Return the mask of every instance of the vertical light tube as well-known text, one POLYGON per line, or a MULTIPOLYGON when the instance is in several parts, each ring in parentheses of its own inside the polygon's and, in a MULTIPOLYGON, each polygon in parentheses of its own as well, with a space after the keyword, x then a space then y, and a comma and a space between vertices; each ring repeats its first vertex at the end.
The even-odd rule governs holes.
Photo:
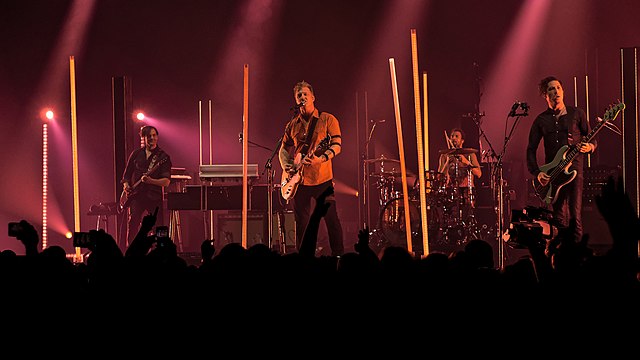
POLYGON ((395 67, 395 58, 389 58, 389 62, 392 87, 392 91, 394 103, 397 136, 401 167, 404 207, 405 229, 407 246, 407 250, 409 253, 413 253, 412 245, 411 230, 410 211, 409 202, 407 194, 408 192, 406 180, 406 166, 405 161, 401 119, 399 103, 399 99, 397 85, 397 79, 395 67))
MULTIPOLYGON (((585 106, 587 121, 588 122, 590 121, 589 112, 589 86, 588 75, 585 75, 585 100, 586 104, 585 106)), ((587 167, 590 168, 591 166, 591 153, 587 153, 587 167)))
MULTIPOLYGON (((213 165, 212 158, 213 149, 212 132, 212 102, 211 98, 208 102, 208 109, 209 131, 209 165, 213 165)), ((209 230, 211 235, 211 239, 214 239, 214 210, 210 210, 209 214, 210 218, 209 220, 210 228, 209 230)), ((204 196, 206 197, 208 196, 208 192, 205 191, 204 196)), ((208 205, 208 200, 207 203, 208 205)))
POLYGON ((243 140, 242 183, 243 188, 242 191, 242 246, 247 249, 247 219, 248 197, 247 171, 248 151, 248 107, 248 88, 249 64, 244 64, 243 103, 243 140))
MULTIPOLYGON (((427 212, 425 187, 425 165, 422 159, 424 158, 423 145, 423 133, 421 112, 420 85, 418 67, 417 38, 416 29, 411 29, 410 35, 412 51, 412 66, 414 90, 415 117, 417 153, 419 177, 419 196, 421 208, 421 221, 423 249, 423 256, 428 255, 428 235, 427 212)), ((406 173, 402 173, 403 182, 406 182, 406 173)), ((410 213, 408 205, 405 209, 405 214, 410 213)), ((408 199, 408 194, 405 190, 404 196, 408 199)), ((412 232, 409 226, 409 232, 412 232)))
MULTIPOLYGON (((77 135, 76 97, 75 78, 75 63, 74 56, 70 56, 70 92, 71 105, 72 157, 73 161, 72 164, 73 186, 74 209, 73 207, 74 215, 74 231, 77 232, 81 231, 80 217, 79 194, 78 158, 77 135)), ((75 256, 74 260, 78 262, 82 261, 81 249, 78 247, 75 248, 75 256)))
POLYGON ((48 226, 47 222, 48 184, 48 124, 44 121, 42 127, 42 232, 41 236, 42 242, 42 249, 46 249, 48 245, 48 226))

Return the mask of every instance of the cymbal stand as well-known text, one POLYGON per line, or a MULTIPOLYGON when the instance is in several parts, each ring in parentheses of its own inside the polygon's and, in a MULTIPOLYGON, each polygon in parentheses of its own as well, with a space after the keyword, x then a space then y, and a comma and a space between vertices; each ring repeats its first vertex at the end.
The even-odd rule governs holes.
MULTIPOLYGON (((468 187, 466 199, 465 208, 468 212, 466 216, 467 220, 467 234, 471 239, 475 239, 479 238, 479 232, 477 220, 475 216, 475 201, 476 193, 472 170, 472 166, 467 169, 467 181, 468 187)), ((468 159, 471 164, 471 158, 470 154, 468 159)))
MULTIPOLYGON (((503 150, 500 156, 497 155, 492 145, 481 126, 481 122, 480 120, 485 114, 474 113, 467 116, 472 119, 478 128, 480 135, 485 141, 489 147, 489 151, 483 155, 493 160, 494 166, 492 170, 490 178, 493 197, 494 201, 498 203, 493 207, 496 213, 496 239, 498 242, 498 265, 500 269, 504 269, 504 244, 501 240, 503 231, 503 213, 504 209, 503 196, 503 182, 502 159, 506 150, 506 146, 509 140, 506 138, 503 146, 503 150)), ((513 133, 513 129, 512 127, 511 133, 513 133)))
POLYGON ((378 123, 377 121, 372 121, 373 124, 366 139, 363 160, 363 203, 363 207, 366 213, 364 221, 363 228, 367 228, 371 221, 370 204, 370 200, 369 177, 370 176, 369 169, 369 164, 367 161, 369 154, 369 145, 371 141, 373 134, 378 123))

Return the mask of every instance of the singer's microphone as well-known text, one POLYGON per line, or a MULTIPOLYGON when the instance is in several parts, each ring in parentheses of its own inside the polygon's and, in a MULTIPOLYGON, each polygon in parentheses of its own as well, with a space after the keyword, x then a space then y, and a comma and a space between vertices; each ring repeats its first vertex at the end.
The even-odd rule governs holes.
POLYGON ((242 143, 243 141, 243 134, 241 131, 239 134, 239 143, 242 143))
POLYGON ((522 104, 518 101, 516 101, 513 105, 510 111, 508 116, 511 117, 512 117, 516 116, 516 112, 517 108, 522 104))
POLYGON ((385 119, 377 120, 373 119, 369 121, 372 123, 383 123, 387 120, 385 119))
POLYGON ((295 104, 292 108, 291 106, 290 110, 297 110, 305 105, 306 102, 302 102, 298 104, 295 104))

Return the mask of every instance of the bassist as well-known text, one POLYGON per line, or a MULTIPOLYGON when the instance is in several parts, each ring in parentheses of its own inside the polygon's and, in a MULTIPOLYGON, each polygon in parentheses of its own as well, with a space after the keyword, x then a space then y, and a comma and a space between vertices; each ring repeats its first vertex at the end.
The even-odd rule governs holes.
MULTIPOLYGON (((293 91, 296 104, 293 108, 294 114, 291 120, 287 123, 279 153, 279 159, 283 172, 283 179, 288 174, 295 171, 300 172, 301 180, 292 199, 296 226, 296 248, 299 250, 313 207, 312 199, 317 199, 328 187, 333 186, 333 178, 332 159, 341 152, 341 133, 339 123, 335 116, 326 112, 320 112, 315 106, 315 97, 312 85, 302 80, 295 85, 293 91), (320 142, 328 136, 330 138, 328 148, 320 154, 314 153, 309 149, 315 149, 320 142), (301 164, 296 164, 296 159, 301 159, 301 164)), ((332 194, 325 199, 330 205, 324 219, 327 227, 332 257, 344 254, 343 234, 341 223, 335 206, 336 202, 335 195, 332 194)))
POLYGON ((584 110, 564 104, 564 89, 561 81, 555 77, 550 76, 541 80, 538 85, 540 95, 546 100, 548 108, 537 116, 530 129, 526 154, 528 171, 535 177, 533 185, 548 186, 552 189, 557 189, 557 193, 552 202, 553 216, 557 225, 567 227, 571 220, 575 221, 574 241, 580 241, 582 237, 582 205, 584 153, 593 153, 597 145, 594 139, 589 142, 583 142, 583 137, 589 134, 591 129, 584 110), (564 172, 556 172, 561 176, 551 177, 552 170, 541 171, 536 157, 538 146, 542 139, 544 144, 545 167, 548 165, 552 166, 561 148, 566 145, 578 148, 580 154, 575 157, 566 171, 572 174, 575 169, 575 177, 570 181, 571 176, 563 178, 564 172), (567 180, 566 184, 561 184, 567 180))
POLYGON ((128 209, 126 242, 125 247, 129 246, 137 234, 145 211, 152 215, 157 206, 159 210, 156 220, 156 225, 163 225, 163 187, 170 185, 171 171, 171 160, 167 153, 158 146, 158 130, 152 126, 143 126, 140 130, 140 136, 145 145, 133 151, 129 157, 121 181, 124 193, 123 197, 127 198, 128 209))

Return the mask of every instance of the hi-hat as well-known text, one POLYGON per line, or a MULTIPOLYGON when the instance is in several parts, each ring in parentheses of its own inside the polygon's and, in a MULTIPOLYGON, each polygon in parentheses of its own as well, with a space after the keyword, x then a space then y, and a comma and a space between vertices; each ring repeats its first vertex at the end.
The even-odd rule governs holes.
POLYGON ((400 163, 400 161, 398 160, 387 158, 383 155, 382 154, 379 158, 369 159, 363 160, 367 163, 384 162, 391 162, 400 163))
POLYGON ((371 177, 390 178, 401 177, 402 174, 399 172, 390 171, 386 171, 384 172, 379 172, 370 174, 371 177))
POLYGON ((447 155, 466 155, 479 152, 478 151, 478 150, 471 148, 456 148, 452 149, 440 150, 440 154, 447 155))
MULTIPOLYGON (((389 178, 394 177, 401 177, 402 173, 393 169, 393 171, 387 171, 371 173, 370 176, 373 177, 389 178)), ((407 178, 411 178, 416 176, 412 171, 408 170, 407 171, 407 178)))

